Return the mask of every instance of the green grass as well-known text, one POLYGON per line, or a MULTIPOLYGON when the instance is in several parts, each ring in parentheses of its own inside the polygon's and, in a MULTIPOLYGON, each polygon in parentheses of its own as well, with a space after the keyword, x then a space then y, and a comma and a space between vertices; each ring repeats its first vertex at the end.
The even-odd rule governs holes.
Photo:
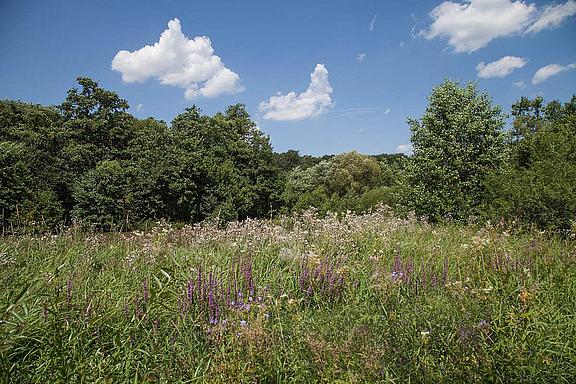
POLYGON ((223 230, 209 225, 173 229, 164 224, 147 233, 83 234, 70 231, 57 236, 3 238, 0 243, 0 380, 7 383, 136 382, 450 382, 576 382, 576 242, 539 233, 515 233, 510 229, 487 226, 429 225, 418 221, 396 219, 383 210, 369 215, 319 219, 310 214, 281 220, 233 223, 223 230), (207 293, 197 287, 198 268, 207 293), (188 284, 192 284, 192 300, 188 299, 188 284), (242 297, 234 297, 234 291, 242 291, 242 297))

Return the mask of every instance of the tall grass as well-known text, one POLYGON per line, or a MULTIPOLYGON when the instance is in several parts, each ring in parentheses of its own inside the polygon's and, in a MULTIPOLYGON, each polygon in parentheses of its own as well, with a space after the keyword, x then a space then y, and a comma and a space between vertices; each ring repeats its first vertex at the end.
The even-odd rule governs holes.
POLYGON ((311 213, 279 220, 232 223, 223 229, 208 224, 175 229, 165 224, 145 233, 81 234, 71 231, 57 236, 4 238, 0 242, 0 378, 7 383, 46 382, 428 382, 575 382, 576 378, 576 242, 539 233, 515 233, 509 228, 482 226, 431 225, 411 219, 398 219, 381 209, 369 215, 317 218, 311 213))

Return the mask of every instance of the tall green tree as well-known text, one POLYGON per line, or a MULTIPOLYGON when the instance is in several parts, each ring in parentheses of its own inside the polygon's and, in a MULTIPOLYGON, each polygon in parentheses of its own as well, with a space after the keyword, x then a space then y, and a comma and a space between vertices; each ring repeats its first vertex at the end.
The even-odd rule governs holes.
POLYGON ((478 209, 486 200, 486 179, 490 173, 502 166, 506 156, 503 129, 505 117, 499 107, 492 104, 491 98, 486 93, 479 93, 473 83, 462 86, 456 82, 447 79, 444 83, 434 89, 429 97, 429 104, 421 119, 408 119, 412 134, 411 139, 414 153, 407 168, 407 176, 408 188, 404 196, 404 204, 419 215, 427 217, 433 221, 448 217, 461 220, 478 213, 478 209))

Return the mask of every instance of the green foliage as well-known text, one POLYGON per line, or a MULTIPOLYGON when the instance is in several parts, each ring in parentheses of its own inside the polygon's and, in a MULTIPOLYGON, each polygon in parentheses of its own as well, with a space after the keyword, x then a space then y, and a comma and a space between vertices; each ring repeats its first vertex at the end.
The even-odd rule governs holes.
POLYGON ((295 211, 302 211, 314 206, 323 214, 330 212, 341 212, 349 210, 360 212, 368 211, 379 204, 388 204, 393 205, 395 200, 392 191, 395 187, 397 179, 395 173, 400 171, 400 168, 383 163, 379 163, 375 158, 354 152, 349 152, 323 160, 313 166, 306 168, 298 166, 288 174, 283 196, 286 206, 295 211))
POLYGON ((471 83, 463 87, 455 82, 446 80, 443 84, 435 88, 429 98, 429 104, 421 120, 408 119, 411 128, 414 153, 407 169, 407 180, 409 188, 404 195, 404 204, 411 210, 434 221, 448 217, 458 220, 462 220, 479 213, 478 208, 486 199, 486 180, 489 174, 502 166, 506 155, 503 130, 504 118, 499 107, 493 106, 490 97, 486 94, 478 94, 475 85, 471 83))
POLYGON ((433 221, 449 218, 462 221, 472 218, 514 220, 541 228, 551 228, 568 233, 576 218, 575 173, 576 101, 544 103, 542 98, 522 98, 512 106, 513 124, 507 136, 503 133, 504 116, 486 94, 479 94, 474 84, 463 86, 449 80, 434 89, 429 98, 429 105, 421 120, 409 119, 415 154, 410 157, 400 154, 362 155, 355 152, 317 157, 301 155, 295 150, 274 154, 269 138, 260 132, 241 103, 212 116, 203 115, 198 107, 192 106, 174 118, 171 125, 152 119, 139 120, 127 113, 128 103, 113 92, 103 89, 92 79, 79 77, 79 87, 69 91, 64 102, 56 108, 0 99, 0 209, 2 232, 46 231, 69 225, 75 221, 103 230, 134 228, 143 223, 165 219, 171 222, 186 223, 215 219, 220 222, 273 216, 280 213, 299 212, 315 206, 321 214, 347 211, 366 212, 383 203, 404 214, 412 211, 433 221))
POLYGON ((513 106, 514 121, 510 141, 511 161, 507 168, 491 177, 490 189, 492 197, 489 209, 491 216, 497 218, 501 217, 535 225, 541 229, 556 229, 565 233, 571 229, 576 217, 576 146, 576 97, 573 96, 571 100, 563 105, 555 101, 543 106, 541 97, 532 101, 523 98, 513 106))
MULTIPOLYGON (((223 382, 482 383, 570 383, 576 381, 576 341, 575 337, 576 273, 573 254, 575 242, 536 232, 514 234, 509 228, 429 224, 391 217, 388 212, 378 211, 365 216, 345 215, 320 219, 308 214, 277 220, 277 224, 262 220, 230 223, 228 229, 207 225, 175 229, 165 226, 142 232, 79 235, 71 231, 56 236, 0 238, 0 381, 8 383, 131 382, 223 382), (243 292, 240 304, 232 291, 230 301, 220 300, 218 320, 210 322, 203 304, 226 294, 228 285, 243 292), (322 270, 342 277, 342 289, 329 296, 330 276, 322 270), (196 288, 199 271, 206 287, 216 280, 223 288, 204 290, 196 288), (253 280, 254 295, 244 283, 248 274, 253 280), (305 267, 319 275, 302 276, 305 267), (302 289, 312 280, 313 290, 302 289)), ((116 168, 113 162, 99 167, 116 168)))
POLYGON ((93 225, 100 229, 114 229, 129 228, 131 224, 145 218, 147 213, 146 209, 149 204, 146 188, 139 184, 145 179, 145 175, 141 174, 141 169, 134 167, 130 162, 121 162, 114 160, 103 160, 93 169, 87 172, 74 184, 73 193, 75 204, 72 214, 74 219, 85 224, 93 225))
POLYGON ((214 216, 224 221, 243 218, 268 216, 279 209, 282 180, 268 138, 262 134, 251 120, 243 105, 236 105, 214 116, 203 116, 198 108, 192 107, 176 117, 170 127, 152 119, 139 121, 127 113, 128 104, 115 93, 103 89, 90 78, 78 78, 80 89, 72 89, 58 109, 7 101, 0 101, 0 140, 3 149, 0 161, 1 190, 0 195, 3 228, 43 223, 35 230, 46 230, 74 220, 102 229, 128 228, 142 221, 163 219, 185 222, 197 222, 214 216))

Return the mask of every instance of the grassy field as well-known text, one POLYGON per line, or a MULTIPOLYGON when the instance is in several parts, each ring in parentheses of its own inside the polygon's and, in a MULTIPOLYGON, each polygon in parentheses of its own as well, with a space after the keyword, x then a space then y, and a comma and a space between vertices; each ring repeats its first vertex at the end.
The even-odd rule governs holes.
POLYGON ((503 382, 576 382, 576 242, 539 233, 516 233, 512 229, 496 226, 431 225, 412 219, 397 219, 383 209, 371 214, 318 219, 311 213, 281 220, 234 223, 223 229, 208 225, 175 229, 165 224, 143 233, 83 234, 71 231, 55 236, 2 238, 0 244, 0 380, 11 383, 136 382, 393 382, 503 382))

